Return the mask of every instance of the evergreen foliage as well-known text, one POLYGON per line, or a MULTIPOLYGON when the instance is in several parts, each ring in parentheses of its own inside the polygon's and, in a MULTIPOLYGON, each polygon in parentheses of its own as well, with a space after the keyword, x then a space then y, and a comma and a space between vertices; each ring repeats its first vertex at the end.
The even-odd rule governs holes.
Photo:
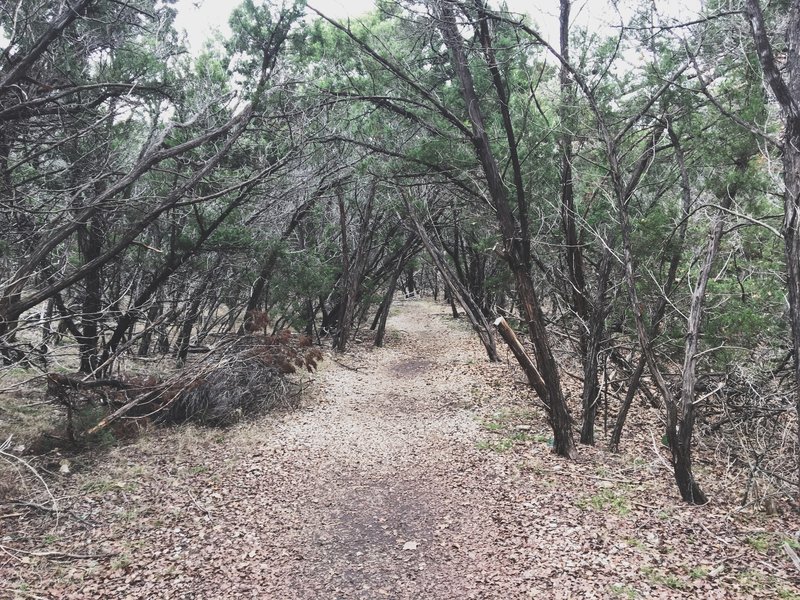
MULTIPOLYGON (((493 342, 485 324, 502 315, 518 328, 539 375, 527 374, 553 425, 557 453, 574 457, 573 422, 582 419, 580 441, 593 444, 597 405, 610 406, 618 421, 609 446, 619 448, 625 420, 637 392, 664 406, 677 483, 688 502, 705 499, 690 470, 695 418, 701 435, 720 435, 744 464, 751 449, 746 441, 781 426, 788 448, 770 449, 776 460, 759 460, 751 473, 782 494, 797 477, 800 299, 797 287, 797 208, 792 149, 800 94, 791 89, 800 71, 791 37, 800 17, 788 3, 745 2, 747 20, 723 3, 707 2, 702 17, 683 24, 643 1, 619 29, 588 31, 563 22, 561 45, 548 45, 534 22, 480 1, 381 2, 363 18, 341 23, 296 2, 246 0, 231 13, 231 37, 190 56, 174 28, 175 6, 154 0, 49 2, 22 1, 0 7, 0 352, 6 370, 22 365, 49 373, 64 363, 84 381, 104 381, 131 361, 161 355, 191 369, 197 351, 221 349, 222 340, 292 329, 341 349, 372 322, 378 346, 395 288, 427 292, 461 302, 493 358, 493 342), (581 374, 582 406, 567 405, 560 381, 563 373, 581 374)), ((263 360, 255 370, 244 360, 210 374, 168 414, 224 423, 251 402, 227 398, 227 386, 246 388, 252 401, 289 370, 263 360)))

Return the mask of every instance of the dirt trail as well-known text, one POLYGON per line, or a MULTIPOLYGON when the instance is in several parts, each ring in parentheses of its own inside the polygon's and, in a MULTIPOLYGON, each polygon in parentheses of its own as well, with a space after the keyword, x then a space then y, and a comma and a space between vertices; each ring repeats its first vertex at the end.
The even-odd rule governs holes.
POLYGON ((737 519, 734 505, 719 503, 700 510, 678 502, 663 457, 643 443, 639 454, 611 455, 601 450, 582 448, 580 461, 567 462, 550 454, 548 429, 525 387, 512 384, 516 371, 503 364, 488 364, 476 339, 462 323, 453 322, 442 307, 423 301, 404 301, 395 308, 385 349, 354 343, 352 353, 328 357, 301 409, 279 412, 226 431, 190 427, 152 432, 134 444, 116 449, 53 486, 65 512, 56 524, 49 513, 19 520, 0 519, 0 547, 97 556, 89 559, 6 552, 0 559, 0 598, 372 599, 673 598, 796 597, 797 582, 779 546, 796 521, 737 519), (754 529, 769 548, 766 552, 751 541, 754 529))
POLYGON ((470 543, 484 540, 494 527, 485 506, 478 511, 472 480, 481 476, 486 457, 475 448, 480 424, 471 407, 476 384, 462 372, 466 366, 484 359, 466 328, 446 317, 440 308, 423 301, 405 301, 390 320, 386 349, 356 344, 352 353, 330 357, 316 377, 304 409, 273 415, 226 433, 190 428, 179 434, 158 431, 153 439, 115 450, 106 466, 73 480, 80 496, 70 510, 88 517, 94 527, 87 531, 66 522, 57 541, 71 539, 87 549, 105 548, 119 554, 116 559, 82 564, 25 578, 25 589, 48 590, 51 597, 212 598, 466 598, 476 557, 470 543))
MULTIPOLYGON (((309 597, 309 586, 320 594, 340 594, 345 597, 462 597, 468 549, 454 540, 492 527, 487 515, 474 515, 467 479, 473 477, 483 458, 474 450, 480 427, 475 414, 466 408, 471 404, 472 382, 461 374, 462 366, 480 358, 468 350, 473 345, 466 331, 449 323, 428 303, 409 301, 390 322, 394 334, 388 348, 359 355, 358 372, 337 365, 323 373, 318 391, 327 402, 284 431, 288 446, 306 454, 316 469, 298 518, 305 523, 302 545, 312 548, 299 577, 288 573, 289 589, 301 587, 303 597, 309 597)), ((342 364, 353 359, 341 357, 342 364)))

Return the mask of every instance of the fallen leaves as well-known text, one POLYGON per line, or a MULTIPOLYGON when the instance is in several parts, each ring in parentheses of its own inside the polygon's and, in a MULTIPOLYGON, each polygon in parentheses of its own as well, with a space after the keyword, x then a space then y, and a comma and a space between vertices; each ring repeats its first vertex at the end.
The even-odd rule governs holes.
POLYGON ((517 386, 506 364, 488 364, 468 329, 434 312, 438 308, 423 302, 405 302, 389 324, 405 333, 389 335, 386 349, 361 348, 347 356, 348 369, 328 362, 319 375, 314 398, 306 410, 285 411, 224 431, 184 428, 159 432, 111 452, 94 471, 73 469, 55 491, 66 512, 56 526, 51 514, 17 508, 0 520, 0 544, 33 552, 67 552, 81 557, 114 551, 113 560, 72 560, 66 575, 51 555, 0 556, 0 577, 7 589, 20 590, 32 581, 50 598, 377 598, 576 598, 773 597, 798 593, 797 574, 784 544, 794 551, 800 523, 793 514, 774 520, 736 510, 735 498, 721 490, 710 507, 690 508, 676 500, 672 481, 653 452, 645 429, 643 451, 612 455, 600 449, 584 447, 578 462, 566 462, 549 452, 547 423, 525 386, 517 386), (502 452, 477 444, 489 435, 512 440, 502 452), (758 530, 758 544, 746 542, 758 530), (47 536, 58 536, 57 549, 47 536), (77 514, 93 526, 70 517, 77 514))

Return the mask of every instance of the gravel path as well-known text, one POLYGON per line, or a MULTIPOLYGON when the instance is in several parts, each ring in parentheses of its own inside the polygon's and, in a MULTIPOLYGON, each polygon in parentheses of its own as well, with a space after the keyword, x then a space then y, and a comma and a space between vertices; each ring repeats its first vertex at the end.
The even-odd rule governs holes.
MULTIPOLYGON (((302 409, 275 414, 225 432, 188 427, 180 431, 157 431, 133 445, 116 449, 101 463, 73 476, 64 486, 74 493, 69 504, 71 513, 84 516, 86 524, 65 518, 49 536, 53 547, 69 546, 71 553, 115 553, 111 559, 77 561, 64 568, 45 560, 0 563, 0 577, 12 567, 12 589, 55 598, 429 598, 468 597, 466 582, 482 576, 471 542, 484 540, 494 526, 485 508, 478 510, 477 488, 471 484, 487 458, 475 446, 481 422, 469 408, 477 387, 464 370, 485 360, 468 330, 429 302, 401 301, 390 321, 386 348, 374 349, 369 343, 354 344, 351 352, 327 358, 302 409)), ((25 536, 24 528, 4 540, 19 549, 25 536)), ((30 522, 31 536, 42 524, 30 522)))
POLYGON ((405 301, 390 322, 392 330, 387 348, 356 353, 356 371, 340 365, 353 365, 354 357, 346 355, 323 372, 318 390, 323 403, 304 419, 291 422, 283 431, 286 451, 306 464, 298 466, 310 475, 301 488, 284 490, 301 496, 295 518, 302 523, 296 542, 308 552, 294 568, 280 570, 275 593, 283 597, 402 598, 464 598, 470 567, 470 540, 484 537, 493 527, 488 514, 476 510, 475 490, 468 483, 485 460, 475 448, 480 423, 469 407, 474 386, 462 368, 482 359, 467 331, 426 302, 405 301))
MULTIPOLYGON (((51 486, 65 511, 57 521, 48 513, 0 519, 0 598, 261 599, 413 599, 417 600, 551 598, 799 598, 798 579, 780 545, 800 524, 793 515, 777 519, 737 513, 736 499, 719 498, 702 510, 680 503, 657 447, 638 443, 634 454, 612 455, 600 449, 582 447, 578 462, 553 457, 548 447, 549 431, 526 386, 514 384, 516 369, 486 362, 482 349, 464 324, 452 321, 443 307, 424 301, 400 301, 394 309, 386 349, 356 343, 347 354, 327 357, 300 409, 281 411, 225 431, 192 427, 154 430, 134 444, 117 448, 82 467, 78 458, 51 486)), ((641 432, 653 440, 657 430, 641 432)))

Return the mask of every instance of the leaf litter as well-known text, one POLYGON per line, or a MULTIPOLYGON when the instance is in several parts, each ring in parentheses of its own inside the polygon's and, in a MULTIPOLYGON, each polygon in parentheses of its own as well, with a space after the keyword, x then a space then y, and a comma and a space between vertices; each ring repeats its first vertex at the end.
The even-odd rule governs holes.
POLYGON ((374 349, 365 342, 335 361, 325 361, 300 409, 280 411, 222 431, 190 426, 155 431, 131 445, 115 448, 90 469, 50 476, 64 514, 56 523, 50 513, 0 506, 0 526, 0 598, 433 598, 799 598, 798 571, 783 547, 797 548, 800 522, 794 512, 772 517, 739 509, 738 494, 708 452, 699 452, 699 472, 713 499, 705 508, 680 503, 662 449, 650 441, 660 439, 658 411, 641 409, 632 416, 622 454, 611 454, 601 448, 581 447, 578 461, 567 462, 550 454, 550 435, 542 411, 512 362, 489 364, 465 325, 448 317, 444 307, 413 299, 397 304, 385 349, 374 349))

